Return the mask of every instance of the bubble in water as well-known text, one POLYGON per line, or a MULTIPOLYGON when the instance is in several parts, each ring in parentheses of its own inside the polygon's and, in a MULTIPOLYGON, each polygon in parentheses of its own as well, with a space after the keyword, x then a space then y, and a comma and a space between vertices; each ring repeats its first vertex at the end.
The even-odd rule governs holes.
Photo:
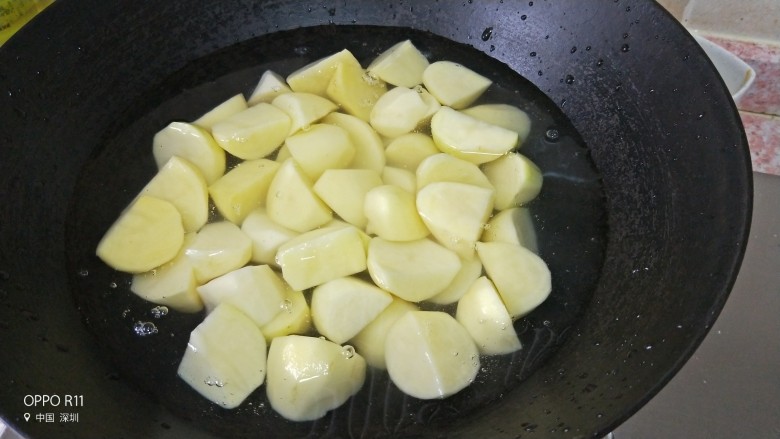
POLYGON ((350 345, 344 345, 342 349, 342 354, 345 358, 350 359, 354 357, 355 353, 355 348, 350 345))
POLYGON ((111 282, 109 285, 109 288, 114 289, 116 289, 118 286, 119 285, 115 282, 111 282))
POLYGON ((123 310, 122 314, 122 318, 126 318, 127 316, 131 311, 128 307, 127 309, 123 310))
POLYGON ((207 376, 205 380, 204 381, 205 384, 209 386, 224 387, 225 383, 225 382, 216 378, 212 378, 211 376, 207 376))
POLYGON ((556 142, 560 137, 558 130, 554 128, 549 128, 545 133, 545 139, 551 142, 556 142))
POLYGON ((280 304, 280 308, 284 311, 288 313, 292 313, 292 301, 289 299, 284 299, 280 304))
POLYGON ((78 271, 78 275, 82 277, 86 277, 89 275, 89 271, 86 269, 82 269, 78 271))
POLYGON ((298 46, 293 49, 294 53, 301 56, 306 55, 309 51, 309 47, 305 46, 298 46))
POLYGON ((147 336, 152 335, 158 333, 158 330, 155 324, 151 322, 145 322, 137 321, 134 325, 133 329, 136 335, 141 336, 147 336))
POLYGON ((491 38, 493 30, 493 27, 486 27, 482 33, 481 38, 483 41, 487 41, 491 38))
POLYGON ((624 53, 629 51, 630 49, 629 45, 628 44, 624 44, 621 48, 621 51, 624 52, 624 53))
POLYGON ((169 310, 167 306, 156 306, 151 309, 151 313, 154 318, 158 319, 168 314, 169 310))

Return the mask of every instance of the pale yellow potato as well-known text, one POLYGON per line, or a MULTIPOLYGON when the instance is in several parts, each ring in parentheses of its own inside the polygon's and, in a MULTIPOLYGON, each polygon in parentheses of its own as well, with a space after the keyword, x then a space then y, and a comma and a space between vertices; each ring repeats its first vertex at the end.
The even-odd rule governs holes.
POLYGON ((455 319, 464 326, 474 340, 481 354, 488 355, 500 355, 510 353, 521 349, 521 343, 514 328, 512 319, 498 292, 490 279, 483 276, 476 280, 462 298, 458 302, 455 319))
POLYGON ((158 172, 140 192, 140 194, 155 197, 172 203, 180 213, 182 222, 185 232, 197 231, 207 222, 209 213, 208 194, 207 184, 200 170, 188 161, 177 156, 173 156, 158 172))
POLYGON ((339 226, 312 230, 288 241, 280 246, 277 255, 277 263, 281 268, 283 277, 294 290, 304 290, 338 278, 358 273, 366 269, 366 251, 361 231, 352 226, 339 226))
POLYGON ((551 291, 551 274, 545 262, 538 256, 524 247, 508 243, 494 242, 484 243, 479 241, 476 245, 477 253, 489 278, 493 281, 512 319, 516 319, 529 313, 544 301, 549 295, 551 291))
POLYGON ((266 70, 261 76, 258 83, 248 99, 248 105, 255 105, 262 102, 270 103, 279 95, 292 92, 292 91, 283 78, 278 74, 270 70, 266 70))
POLYGON ((268 354, 267 369, 266 392, 271 407, 282 416, 291 421, 310 421, 321 418, 329 411, 340 406, 359 390, 365 381, 366 369, 366 361, 352 347, 342 346, 325 339, 296 335, 273 338, 268 354))
POLYGON ((145 195, 141 195, 124 211, 103 236, 96 249, 97 256, 112 268, 129 273, 144 273, 173 260, 181 250, 184 239, 184 230, 180 213, 172 203, 161 199, 145 195))
POLYGON ((440 154, 431 137, 422 133, 407 133, 394 138, 387 146, 385 150, 387 165, 412 171, 416 171, 420 163, 427 158, 433 155, 440 154))
POLYGON ((392 85, 411 88, 422 83, 424 70, 428 67, 429 63, 427 59, 413 44, 410 40, 405 40, 394 45, 382 53, 369 64, 367 70, 371 75, 375 76, 392 85))
POLYGON ((294 290, 288 288, 282 307, 282 311, 268 323, 260 328, 269 345, 274 338, 294 334, 302 334, 306 333, 310 330, 312 325, 310 309, 303 292, 294 290))
POLYGON ((416 169, 416 174, 417 188, 420 189, 429 184, 435 182, 455 182, 468 184, 493 190, 493 186, 478 166, 473 163, 457 158, 449 154, 443 153, 439 153, 428 157, 421 162, 416 169))
POLYGON ((451 283, 441 292, 435 296, 431 297, 427 301, 435 304, 448 305, 456 302, 461 299, 471 286, 482 274, 483 267, 479 258, 472 258, 468 259, 461 259, 462 267, 451 283))
POLYGON ((356 335, 349 341, 365 359, 369 365, 380 369, 386 369, 385 352, 385 343, 388 331, 396 321, 407 312, 419 310, 418 306, 394 296, 392 302, 373 320, 369 323, 356 335))
POLYGON ((496 190, 495 197, 495 208, 501 210, 523 205, 533 200, 540 193, 543 182, 543 177, 540 169, 529 159, 520 153, 510 153, 482 166, 483 171, 496 190))
POLYGON ((423 100, 418 92, 412 89, 404 87, 394 87, 379 97, 370 112, 369 120, 372 127, 382 136, 393 138, 412 131, 428 116, 429 107, 423 100))
POLYGON ((488 123, 448 107, 442 107, 431 119, 431 134, 436 145, 441 151, 470 162, 480 164, 492 161, 502 157, 518 145, 519 139, 517 132, 488 123))
POLYGON ((323 123, 311 125, 309 129, 303 130, 287 138, 285 142, 292 157, 304 172, 312 181, 316 181, 326 169, 345 168, 350 164, 355 153, 354 147, 346 130, 340 127, 323 123))
POLYGON ((429 239, 422 239, 415 241, 395 242, 376 237, 369 243, 367 258, 367 268, 372 279, 379 287, 388 291, 405 300, 412 302, 419 302, 430 298, 444 290, 452 281, 461 269, 462 263, 455 253, 429 239))
POLYGON ((238 225, 242 223, 248 214, 255 209, 265 205, 269 187, 272 181, 281 165, 274 161, 266 159, 259 159, 245 161, 240 163, 207 188, 211 198, 220 214, 226 219, 238 225))
POLYGON ((291 117, 291 124, 289 134, 291 135, 301 130, 306 130, 310 126, 324 117, 331 112, 337 109, 337 105, 325 98, 311 93, 294 92, 282 94, 273 99, 271 104, 281 109, 291 117))
POLYGON ((439 311, 413 311, 403 314, 389 329, 385 343, 385 354, 387 370, 393 383, 406 394, 419 399, 441 399, 452 395, 463 389, 473 382, 479 370, 480 362, 478 349, 467 330, 450 315, 439 311))
POLYGON ((390 166, 386 166, 382 172, 382 179, 384 184, 396 186, 410 193, 417 193, 417 185, 415 173, 409 170, 390 166))
POLYGON ((266 202, 266 212, 272 220, 287 228, 300 233, 306 232, 329 222, 332 218, 332 210, 313 192, 312 183, 292 158, 282 164, 270 185, 266 202))
POLYGON ((418 129, 425 129, 429 128, 430 122, 431 117, 442 107, 441 103, 422 86, 418 86, 413 89, 419 93, 420 97, 427 106, 427 111, 425 116, 420 122, 418 129))
POLYGON ((248 105, 246 100, 242 94, 237 94, 218 105, 194 121, 193 124, 210 131, 215 124, 231 116, 248 108, 248 105))
POLYGON ((241 225, 241 230, 252 240, 252 254, 251 261, 260 264, 266 264, 277 266, 276 259, 276 254, 280 245, 299 235, 299 233, 285 227, 272 220, 267 214, 265 208, 259 207, 249 213, 241 225))
POLYGON ((287 76, 287 83, 293 91, 311 93, 326 97, 326 91, 339 65, 346 64, 357 68, 361 67, 359 62, 349 50, 345 49, 343 50, 313 62, 299 69, 287 76))
POLYGON ((517 132, 521 142, 527 138, 531 128, 531 120, 527 113, 515 106, 507 104, 483 104, 463 109, 462 112, 478 119, 517 132))
POLYGON ((393 300, 393 296, 389 293, 368 282, 354 277, 349 276, 332 280, 315 287, 312 293, 311 304, 311 314, 314 325, 319 333, 335 343, 342 344, 352 338, 377 317, 393 300))
POLYGON ((277 151, 273 161, 275 161, 279 163, 283 163, 288 159, 292 158, 289 149, 286 144, 283 144, 277 151))
POLYGON ((381 185, 372 189, 365 195, 364 214, 367 219, 366 232, 371 235, 375 235, 390 241, 412 241, 428 237, 429 231, 418 213, 415 200, 415 195, 397 186, 391 185, 381 185))
POLYGON ((289 132, 292 123, 290 117, 279 108, 267 103, 260 103, 227 118, 216 124, 212 128, 212 134, 217 143, 227 152, 239 158, 246 160, 260 159, 270 154, 283 143, 289 132))
POLYGON ((369 121, 372 108, 381 96, 388 90, 385 81, 370 77, 359 64, 347 63, 341 63, 337 67, 326 90, 327 97, 334 101, 343 111, 365 121, 369 121))
POLYGON ((429 65, 423 73, 423 83, 428 91, 443 105, 458 109, 467 107, 482 95, 491 85, 492 81, 468 68, 450 61, 437 61, 429 65))
POLYGON ((198 293, 201 297, 208 312, 211 312, 221 304, 228 303, 252 319, 257 326, 261 327, 274 319, 282 310, 288 287, 282 279, 267 265, 258 265, 256 266, 246 266, 232 271, 213 279, 197 288, 198 293))
POLYGON ((321 122, 338 126, 347 131, 355 149, 355 154, 350 165, 351 168, 360 169, 369 169, 381 173, 385 165, 384 145, 378 133, 366 122, 354 116, 348 114, 337 112, 332 112, 325 117, 321 122))
POLYGON ((313 185, 314 191, 339 217, 358 228, 365 229, 368 220, 364 212, 364 205, 366 194, 374 188, 383 184, 381 177, 376 171, 368 169, 327 169, 313 185))
POLYGON ((228 304, 223 304, 210 313, 191 333, 186 349, 177 371, 178 375, 195 390, 203 396, 221 407, 229 409, 237 407, 256 389, 263 384, 266 377, 266 342, 260 329, 246 316, 240 311, 228 304))
POLYGON ((441 244, 457 253, 461 258, 472 258, 474 250, 474 245, 481 235, 493 209, 493 190, 467 184, 451 182, 434 182, 425 186, 417 193, 416 204, 420 216, 431 233, 441 244))
POLYGON ((484 231, 480 240, 484 242, 504 242, 523 246, 538 254, 538 249, 536 233, 532 217, 528 208, 517 207, 503 210, 494 215, 489 221, 484 231))
POLYGON ((242 267, 250 260, 252 251, 252 242, 248 236, 240 230, 238 226, 228 221, 222 221, 207 224, 197 232, 192 240, 188 242, 183 251, 193 267, 198 285, 205 283, 212 279, 242 267))
POLYGON ((200 170, 208 184, 212 183, 224 174, 226 165, 225 151, 220 147, 209 132, 195 125, 183 122, 173 122, 155 134, 153 141, 153 154, 158 168, 162 168, 172 156, 177 156, 187 160, 200 170))

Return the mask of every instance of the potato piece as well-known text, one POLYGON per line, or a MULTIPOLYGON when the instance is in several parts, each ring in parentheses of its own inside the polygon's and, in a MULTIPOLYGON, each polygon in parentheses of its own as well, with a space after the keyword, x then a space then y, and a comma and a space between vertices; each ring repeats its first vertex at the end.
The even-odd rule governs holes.
POLYGON ((283 163, 288 159, 292 158, 292 154, 291 156, 289 149, 286 144, 283 144, 277 151, 275 158, 274 156, 274 160, 278 163, 283 163))
POLYGON ((394 296, 392 302, 373 320, 360 331, 350 342, 365 359, 369 365, 380 369, 386 369, 385 352, 385 345, 388 331, 399 318, 408 312, 418 310, 418 306, 394 296))
POLYGON ((269 344, 274 338, 294 334, 303 334, 309 331, 312 323, 310 309, 303 292, 294 290, 288 288, 282 307, 282 311, 278 314, 268 323, 260 328, 269 344))
POLYGON ((364 212, 367 221, 366 232, 390 241, 414 241, 428 236, 429 231, 418 214, 414 195, 399 187, 392 185, 382 185, 372 189, 365 195, 364 212))
POLYGON ((477 242, 476 247, 477 253, 488 275, 495 285, 512 319, 516 319, 530 312, 545 300, 551 292, 551 277, 549 269, 544 261, 538 256, 526 248, 512 244, 496 242, 485 243, 477 242))
POLYGON ((287 138, 285 143, 289 150, 292 157, 309 178, 314 181, 320 177, 325 170, 336 168, 346 168, 354 157, 355 151, 347 132, 338 126, 325 124, 314 124, 308 129, 297 133, 287 138))
POLYGON ((444 246, 456 252, 463 258, 472 258, 474 250, 474 245, 481 235, 493 209, 493 190, 467 184, 450 182, 436 182, 427 185, 417 193, 416 205, 420 216, 432 235, 444 246))
POLYGON ((415 171, 422 161, 431 156, 440 153, 430 136, 420 133, 408 133, 397 137, 390 142, 385 150, 387 163, 388 166, 398 167, 412 171, 415 171))
POLYGON ((489 181, 496 187, 495 207, 500 210, 523 205, 536 198, 542 188, 543 178, 541 171, 531 160, 519 153, 510 153, 492 162, 483 165, 483 170, 489 181))
POLYGON ((442 107, 441 103, 422 86, 418 86, 414 88, 418 93, 423 101, 427 107, 427 111, 425 117, 421 120, 418 128, 422 129, 429 128, 430 120, 433 115, 442 107))
POLYGON ((230 305, 223 303, 212 312, 191 332, 186 349, 178 369, 178 375, 194 389, 212 402, 228 409, 238 407, 244 399, 264 382, 266 375, 266 342, 259 328, 244 314, 230 305))
POLYGON ((396 186, 410 193, 417 193, 417 188, 416 177, 413 171, 396 167, 386 166, 382 172, 382 177, 384 184, 396 186))
POLYGON ((347 63, 341 63, 337 67, 326 90, 327 97, 333 100, 345 112, 368 122, 370 118, 371 111, 377 101, 387 90, 386 83, 367 74, 359 64, 347 63))
POLYGON ((291 120, 290 135, 294 134, 302 129, 306 130, 309 126, 318 121, 337 108, 335 104, 329 100, 321 96, 309 93, 304 93, 295 92, 282 94, 273 99, 272 104, 281 109, 290 116, 291 120))
POLYGON ((318 332, 335 343, 342 344, 352 338, 379 315, 393 300, 392 295, 370 283, 354 277, 344 277, 329 281, 314 288, 311 301, 311 311, 314 325, 318 332))
POLYGON ((437 304, 446 305, 454 303, 461 299, 475 281, 481 276, 483 267, 479 258, 472 258, 470 259, 461 259, 462 267, 451 283, 440 293, 428 299, 429 302, 437 304))
POLYGON ((472 337, 481 353, 487 355, 498 355, 511 353, 521 348, 521 344, 513 325, 512 320, 494 285, 488 278, 483 276, 476 280, 463 297, 459 300, 456 313, 456 320, 463 325, 472 337))
POLYGON ((283 94, 293 92, 282 77, 276 73, 270 70, 266 70, 261 76, 258 83, 250 96, 248 100, 249 105, 255 105, 262 102, 270 103, 278 96, 283 94))
POLYGON ((366 361, 349 346, 342 346, 321 338, 296 335, 275 338, 272 342, 268 354, 268 371, 266 387, 267 396, 272 408, 285 418, 294 421, 309 421, 321 418, 329 411, 338 407, 345 402, 361 388, 365 380, 366 370, 366 361))
POLYGON ((371 74, 392 85, 411 88, 421 83, 424 70, 428 67, 429 63, 427 59, 413 44, 410 40, 405 40, 394 45, 382 53, 369 64, 367 71, 371 74))
POLYGON ((417 91, 404 87, 395 87, 379 97, 370 112, 369 120, 372 127, 382 136, 393 138, 413 131, 428 114, 428 106, 417 91))
POLYGON ((227 118, 212 127, 212 134, 217 143, 225 150, 236 157, 246 160, 253 160, 262 158, 270 154, 282 144, 289 132, 292 123, 290 117, 282 110, 270 104, 260 103, 227 118))
POLYGON ((517 132, 521 143, 527 138, 531 128, 531 120, 527 113, 517 107, 506 104, 483 104, 461 110, 463 113, 488 123, 495 125, 517 132))
POLYGON ((354 67, 360 68, 360 63, 352 54, 348 49, 343 50, 313 62, 295 71, 287 77, 287 83, 294 92, 304 92, 316 94, 325 97, 328 86, 339 65, 343 64, 347 64, 354 67))
POLYGON ((273 221, 267 214, 264 208, 256 208, 246 217, 241 226, 241 230, 252 240, 252 254, 251 261, 260 264, 267 264, 277 266, 276 259, 276 254, 280 245, 299 235, 299 233, 289 229, 273 221))
POLYGON ((436 311, 412 311, 404 314, 389 329, 386 340, 385 353, 387 370, 392 381, 405 393, 419 399, 445 398, 458 392, 473 382, 479 369, 480 363, 477 347, 465 328, 447 313, 436 311))
POLYGON ((174 155, 169 160, 139 193, 158 198, 172 203, 180 213, 182 222, 185 232, 193 232, 199 229, 207 222, 209 213, 208 194, 207 184, 200 170, 188 161, 174 155))
MULTIPOLYGON (((161 305, 165 305, 179 312, 194 313, 203 310, 203 303, 196 289, 197 284, 192 266, 182 250, 173 260, 148 272, 134 275, 131 283, 130 290, 140 297, 150 302, 161 305)), ((185 238, 185 247, 187 241, 193 238, 195 234, 187 234, 185 238)))
POLYGON ((281 245, 277 254, 277 262, 281 266, 283 277, 293 289, 302 290, 319 285, 334 279, 358 273, 366 269, 366 251, 361 232, 353 226, 333 227, 314 230, 303 234, 281 245))
POLYGON ((349 167, 357 169, 369 169, 381 173, 385 165, 384 145, 378 133, 366 122, 354 116, 338 112, 332 112, 325 117, 321 122, 338 126, 346 130, 355 149, 355 154, 349 167))
POLYGON ((241 162, 209 187, 208 191, 219 213, 226 219, 236 224, 240 225, 251 211, 265 204, 270 184, 281 165, 271 160, 265 159, 259 159, 241 162))
POLYGON ((332 213, 329 207, 315 195, 310 181, 293 159, 289 159, 282 164, 270 185, 266 202, 266 210, 269 217, 278 224, 297 232, 301 233, 311 230, 328 222, 332 219, 332 213))
POLYGON ((257 326, 261 327, 269 322, 282 311, 287 290, 287 286, 281 278, 267 265, 246 266, 220 276, 197 288, 197 289, 209 313, 222 303, 228 303, 252 319, 257 326))
POLYGON ((113 269, 129 273, 141 273, 149 271, 174 259, 181 249, 184 239, 184 230, 180 213, 170 202, 142 194, 124 211, 103 236, 96 249, 97 256, 113 269))
POLYGON ((454 252, 428 239, 405 242, 391 242, 378 237, 372 239, 369 245, 367 259, 367 267, 372 280, 380 287, 407 301, 416 302, 428 299, 443 291, 452 281, 460 270, 462 265, 460 260, 454 252))
POLYGON ((439 153, 428 157, 419 164, 416 170, 416 178, 418 190, 431 183, 436 182, 454 182, 468 184, 493 190, 493 186, 478 166, 470 162, 455 157, 449 154, 443 153, 439 153))
POLYGON ((244 94, 237 94, 223 102, 194 121, 193 124, 210 131, 215 124, 231 116, 248 108, 247 102, 243 95, 244 94))
POLYGON ((364 212, 364 202, 367 193, 375 187, 382 185, 381 177, 376 171, 368 169, 327 169, 320 177, 313 186, 314 192, 337 214, 347 222, 361 229, 365 228, 368 220, 364 212))
POLYGON ((428 91, 443 105, 457 109, 465 108, 472 103, 486 91, 493 82, 489 79, 459 64, 449 61, 437 61, 429 65, 423 73, 423 83, 428 91))
POLYGON ((153 142, 153 154, 158 168, 162 168, 172 156, 176 156, 186 159, 200 170, 208 184, 212 183, 224 174, 226 164, 225 151, 218 145, 209 132, 195 125, 182 122, 173 122, 154 135, 153 142))
POLYGON ((517 132, 484 122, 449 107, 443 107, 431 118, 431 131, 434 142, 441 151, 475 164, 480 164, 495 160, 503 156, 518 145, 519 138, 517 132))
POLYGON ((486 242, 504 242, 522 246, 538 254, 538 249, 535 229, 529 209, 520 207, 506 209, 499 212, 491 218, 481 237, 481 241, 486 242))
POLYGON ((236 225, 227 221, 206 224, 187 245, 184 250, 186 256, 192 264, 198 285, 208 281, 245 265, 251 259, 252 243, 248 236, 241 231, 236 225))

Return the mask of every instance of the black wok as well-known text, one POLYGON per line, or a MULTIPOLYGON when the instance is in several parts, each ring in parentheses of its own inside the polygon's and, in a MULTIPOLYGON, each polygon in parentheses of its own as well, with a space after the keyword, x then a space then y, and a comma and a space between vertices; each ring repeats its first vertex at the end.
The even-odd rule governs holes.
POLYGON ((145 2, 89 0, 59 0, 0 50, 0 179, 3 195, 0 229, 0 417, 32 438, 96 438, 252 436, 407 437, 600 437, 622 422, 653 396, 687 360, 719 314, 735 279, 748 236, 752 188, 749 154, 737 111, 716 71, 688 33, 654 2, 621 0, 533 1, 207 1, 145 2), (403 38, 411 38, 429 57, 454 59, 492 77, 540 118, 524 150, 538 162, 546 174, 545 188, 533 208, 543 254, 555 277, 551 299, 515 325, 525 345, 519 354, 488 360, 476 384, 447 400, 422 402, 403 396, 380 372, 371 372, 362 391, 343 407, 314 423, 290 423, 272 413, 259 390, 240 410, 226 411, 205 402, 174 376, 189 331, 202 317, 172 313, 155 321, 148 305, 127 292, 127 278, 106 268, 92 255, 99 236, 155 170, 150 151, 152 134, 173 119, 192 119, 231 94, 249 92, 265 67, 284 73, 313 59, 346 47, 365 61, 403 38), (132 332, 137 321, 154 321, 160 332, 143 338, 132 332), (556 129, 558 136, 544 136, 548 128, 556 129))

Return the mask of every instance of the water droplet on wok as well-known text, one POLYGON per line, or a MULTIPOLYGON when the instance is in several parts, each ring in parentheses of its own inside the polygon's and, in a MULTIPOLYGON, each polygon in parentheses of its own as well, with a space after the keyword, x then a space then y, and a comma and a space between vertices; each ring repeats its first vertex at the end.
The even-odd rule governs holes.
POLYGON ((573 75, 567 75, 565 78, 566 85, 567 84, 573 84, 575 79, 573 75))
POLYGON ((481 39, 484 41, 488 41, 491 37, 492 35, 493 27, 488 27, 486 28, 485 28, 481 35, 481 39))
POLYGON ((155 324, 151 322, 145 322, 137 321, 134 325, 133 329, 136 335, 141 336, 147 336, 155 334, 159 331, 158 330, 155 324))
POLYGON ((624 53, 629 51, 630 49, 629 45, 628 44, 624 44, 621 48, 621 51, 624 52, 624 53))

